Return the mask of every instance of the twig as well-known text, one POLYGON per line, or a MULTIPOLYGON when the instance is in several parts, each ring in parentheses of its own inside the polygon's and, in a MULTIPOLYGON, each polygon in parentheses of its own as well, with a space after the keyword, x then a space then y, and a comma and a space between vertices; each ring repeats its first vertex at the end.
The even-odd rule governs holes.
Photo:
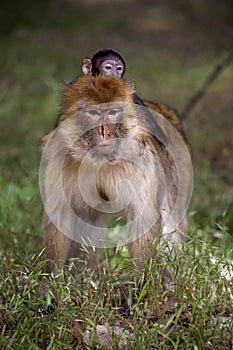
POLYGON ((180 113, 180 117, 183 121, 190 113, 190 112, 204 95, 209 87, 224 69, 232 62, 233 58, 233 53, 231 53, 218 64, 207 78, 201 87, 194 96, 190 99, 186 105, 180 113))

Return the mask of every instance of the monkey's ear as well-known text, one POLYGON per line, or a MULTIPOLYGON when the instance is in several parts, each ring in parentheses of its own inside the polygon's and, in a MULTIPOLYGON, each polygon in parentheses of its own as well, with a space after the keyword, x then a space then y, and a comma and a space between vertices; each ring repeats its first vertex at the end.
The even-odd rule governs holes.
POLYGON ((84 76, 88 76, 92 75, 92 62, 90 58, 85 57, 83 60, 82 68, 82 72, 84 76))

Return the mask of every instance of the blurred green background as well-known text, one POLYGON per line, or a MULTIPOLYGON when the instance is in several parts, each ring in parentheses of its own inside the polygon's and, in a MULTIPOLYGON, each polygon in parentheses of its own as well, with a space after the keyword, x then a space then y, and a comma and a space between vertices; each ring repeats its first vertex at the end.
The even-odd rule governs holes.
MULTIPOLYGON (((0 123, 1 130, 0 145, 0 248, 20 260, 33 252, 39 252, 44 245, 40 225, 42 206, 39 192, 38 175, 41 154, 40 139, 53 126, 59 110, 60 82, 72 80, 81 74, 81 64, 83 56, 91 56, 97 51, 104 48, 111 48, 119 52, 127 62, 126 78, 134 82, 139 96, 165 103, 181 111, 186 104, 218 63, 232 51, 233 35, 233 6, 230 0, 217 1, 213 0, 157 0, 136 1, 130 0, 36 0, 32 1, 24 0, 13 2, 2 0, 0 10, 0 123)), ((210 239, 216 249, 231 254, 233 249, 233 218, 232 214, 233 202, 233 182, 232 178, 233 166, 232 102, 233 82, 232 65, 229 65, 214 82, 184 122, 187 135, 193 150, 195 177, 195 184, 190 213, 190 235, 210 239)))

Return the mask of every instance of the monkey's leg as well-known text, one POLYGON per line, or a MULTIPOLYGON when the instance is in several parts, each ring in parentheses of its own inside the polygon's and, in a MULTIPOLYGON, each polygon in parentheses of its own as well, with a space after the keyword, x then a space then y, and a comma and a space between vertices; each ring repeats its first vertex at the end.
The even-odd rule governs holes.
POLYGON ((44 225, 45 235, 46 257, 47 258, 46 269, 47 272, 52 272, 56 274, 61 270, 64 268, 65 263, 69 256, 71 241, 71 240, 58 230, 55 228, 53 224, 50 223, 45 226, 44 225))
POLYGON ((159 236, 160 224, 158 223, 149 231, 131 243, 129 245, 129 253, 131 258, 135 259, 135 263, 138 271, 138 277, 140 273, 140 272, 143 268, 145 264, 146 260, 153 258, 156 256, 156 248, 158 244, 159 240, 159 236))

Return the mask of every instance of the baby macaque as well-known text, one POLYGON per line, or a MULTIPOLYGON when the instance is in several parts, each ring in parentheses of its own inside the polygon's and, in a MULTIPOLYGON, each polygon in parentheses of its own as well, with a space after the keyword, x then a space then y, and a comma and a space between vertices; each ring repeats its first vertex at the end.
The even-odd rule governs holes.
MULTIPOLYGON (((118 78, 123 78, 126 68, 125 62, 120 54, 115 51, 108 49, 104 49, 99 51, 90 58, 85 57, 83 61, 82 70, 84 76, 92 75, 95 76, 101 75, 112 76, 118 78)), ((143 100, 139 96, 134 93, 133 98, 135 104, 144 105, 143 100)))
MULTIPOLYGON (((46 255, 48 260, 47 271, 55 273, 62 269, 71 258, 85 259, 91 268, 98 266, 98 249, 126 244, 130 255, 135 261, 140 272, 146 259, 154 258, 159 250, 158 259, 163 260, 163 253, 174 258, 184 239, 179 230, 186 231, 186 219, 185 214, 190 196, 191 170, 190 154, 185 137, 178 127, 173 127, 161 113, 144 114, 141 106, 137 106, 133 100, 134 89, 132 85, 121 79, 104 75, 81 77, 62 87, 62 107, 56 128, 43 138, 42 179, 42 195, 44 204, 43 227, 45 233, 46 255), (127 223, 116 237, 110 229, 106 231, 109 221, 114 217, 124 217, 127 223), (172 135, 173 145, 168 147, 169 154, 166 154, 157 139, 159 124, 165 135, 172 135)), ((77 277, 82 266, 79 260, 76 266, 77 277)), ((165 272, 164 283, 165 289, 168 282, 165 272)))
POLYGON ((82 67, 82 71, 84 76, 92 75, 95 76, 102 75, 111 76, 119 78, 122 78, 125 72, 125 63, 122 57, 116 52, 112 50, 105 49, 100 51, 99 51, 91 58, 84 58, 82 67))

